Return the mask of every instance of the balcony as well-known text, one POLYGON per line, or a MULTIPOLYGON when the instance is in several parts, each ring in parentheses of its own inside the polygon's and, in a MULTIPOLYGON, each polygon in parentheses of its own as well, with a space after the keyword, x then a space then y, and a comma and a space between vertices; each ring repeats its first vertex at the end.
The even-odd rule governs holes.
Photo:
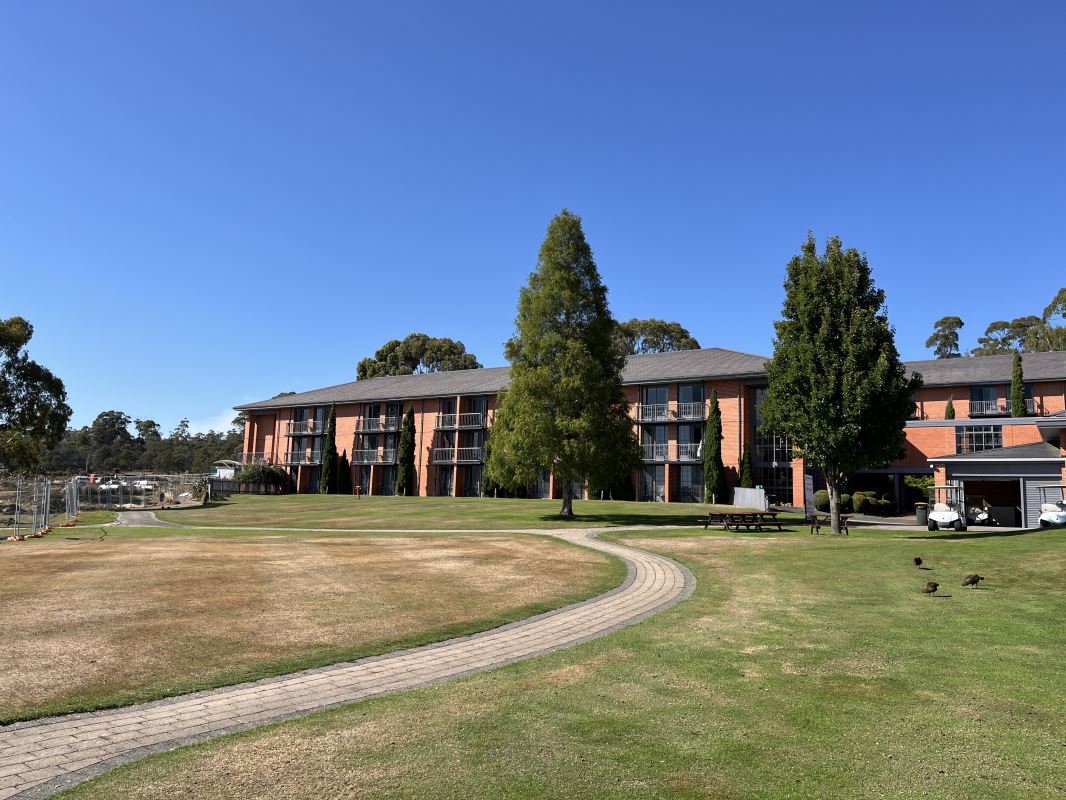
POLYGON ((657 462, 666 462, 669 457, 669 446, 666 442, 661 444, 646 444, 642 445, 643 455, 642 457, 644 461, 657 462))
POLYGON ((471 412, 458 414, 458 427, 463 428, 481 428, 485 427, 485 423, 486 415, 481 412, 471 412))
POLYGON ((702 451, 700 443, 679 443, 677 446, 677 460, 682 461, 699 461, 702 457, 702 451))
POLYGON ((480 463, 483 459, 483 447, 459 447, 456 460, 460 463, 480 463))
POLYGON ((435 428, 440 429, 457 428, 458 415, 454 413, 448 414, 436 414, 435 428))
POLYGON ((705 417, 705 407, 703 402, 697 402, 693 403, 677 403, 677 419, 682 420, 695 420, 702 421, 705 417))
POLYGON ((307 465, 319 465, 322 461, 322 454, 321 450, 302 450, 288 453, 283 456, 283 463, 290 466, 307 465))
POLYGON ((313 419, 298 421, 289 421, 285 423, 285 436, 310 436, 325 435, 327 424, 325 421, 317 421, 313 419))
POLYGON ((236 459, 242 464, 272 464, 277 462, 277 456, 275 452, 269 452, 252 451, 240 453, 236 459))
POLYGON ((357 417, 355 421, 355 430, 357 433, 390 432, 398 430, 400 422, 400 418, 396 416, 376 417, 357 417))
POLYGON ((637 418, 639 422, 665 422, 670 420, 668 404, 655 404, 651 405, 637 404, 637 418))
POLYGON ((354 450, 352 454, 352 458, 351 463, 363 465, 370 464, 392 464, 396 462, 396 450, 391 448, 378 448, 376 449, 354 450))
MULTIPOLYGON (((1037 415, 1038 413, 1037 405, 1035 399, 1026 397, 1025 402, 1026 415, 1037 415)), ((1006 405, 1005 413, 1009 415, 1012 413, 1012 404, 1010 399, 1008 399, 1006 405)))
POLYGON ((1005 413, 999 406, 998 400, 969 400, 969 417, 995 416, 999 416, 1005 413))
POLYGON ((440 464, 455 463, 456 458, 455 453, 455 449, 451 447, 445 447, 441 448, 434 448, 431 450, 433 463, 440 464))

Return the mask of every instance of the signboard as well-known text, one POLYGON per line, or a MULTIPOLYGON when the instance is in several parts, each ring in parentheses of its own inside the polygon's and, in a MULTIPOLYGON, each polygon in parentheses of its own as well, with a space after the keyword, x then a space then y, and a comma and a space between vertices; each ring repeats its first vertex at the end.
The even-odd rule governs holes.
POLYGON ((803 479, 804 481, 804 511, 807 516, 815 512, 814 497, 814 489, 813 476, 809 474, 805 474, 803 479))

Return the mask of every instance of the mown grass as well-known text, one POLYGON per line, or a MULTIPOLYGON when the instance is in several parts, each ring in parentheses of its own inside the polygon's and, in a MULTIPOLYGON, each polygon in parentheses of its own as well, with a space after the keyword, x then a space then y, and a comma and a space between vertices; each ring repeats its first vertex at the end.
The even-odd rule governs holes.
POLYGON ((690 599, 638 625, 570 650, 448 684, 350 706, 157 756, 126 766, 63 795, 67 798, 253 798, 258 797, 511 798, 1060 798, 1066 790, 1066 638, 1062 621, 1066 616, 1066 538, 1061 531, 969 536, 854 532, 851 537, 706 535, 701 531, 613 535, 675 557, 691 567, 699 584, 690 599), (976 570, 989 578, 979 590, 961 589, 961 577, 976 570), (926 597, 918 590, 928 579, 941 582, 943 596, 926 597), (911 559, 918 554, 933 569, 916 571, 911 559))
POLYGON ((224 531, 118 527, 62 530, 3 550, 0 604, 5 610, 0 657, 0 723, 129 704, 360 658, 488 629, 595 595, 622 582, 626 570, 620 561, 561 540, 516 533, 426 535, 341 533, 273 535, 254 530, 224 531))
POLYGON ((345 495, 294 495, 277 496, 231 495, 228 500, 212 502, 206 506, 156 512, 160 519, 188 525, 352 529, 435 529, 500 530, 522 528, 544 529, 574 527, 693 525, 697 517, 710 509, 736 509, 698 504, 643 503, 620 501, 575 501, 576 520, 562 521, 558 515, 562 501, 519 499, 408 497, 357 497, 345 495))

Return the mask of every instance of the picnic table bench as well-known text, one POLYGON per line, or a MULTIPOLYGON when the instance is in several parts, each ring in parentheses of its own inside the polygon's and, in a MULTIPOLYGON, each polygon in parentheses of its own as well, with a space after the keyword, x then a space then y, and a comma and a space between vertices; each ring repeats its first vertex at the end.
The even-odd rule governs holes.
MULTIPOLYGON (((831 527, 831 515, 827 513, 811 513, 805 520, 805 524, 810 525, 810 534, 820 533, 821 526, 831 527)), ((848 515, 840 515, 841 532, 848 536, 849 534, 847 523, 848 515)))
POLYGON ((725 530, 739 530, 743 528, 748 531, 755 530, 760 532, 771 526, 776 526, 778 531, 782 530, 782 523, 776 519, 778 512, 769 511, 765 512, 712 512, 703 517, 698 518, 697 522, 702 523, 706 530, 710 524, 722 524, 725 530))

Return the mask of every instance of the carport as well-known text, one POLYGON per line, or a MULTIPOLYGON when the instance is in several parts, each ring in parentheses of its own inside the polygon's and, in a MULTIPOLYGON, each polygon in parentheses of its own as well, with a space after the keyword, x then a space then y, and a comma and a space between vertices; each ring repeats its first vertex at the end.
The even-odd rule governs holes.
POLYGON ((1040 486, 1063 483, 1063 467, 1066 460, 1058 445, 1047 442, 986 450, 981 452, 952 455, 929 459, 939 477, 937 482, 961 483, 964 489, 968 506, 980 505, 982 500, 987 500, 999 524, 1032 528, 1038 527, 1040 510, 1040 486))

